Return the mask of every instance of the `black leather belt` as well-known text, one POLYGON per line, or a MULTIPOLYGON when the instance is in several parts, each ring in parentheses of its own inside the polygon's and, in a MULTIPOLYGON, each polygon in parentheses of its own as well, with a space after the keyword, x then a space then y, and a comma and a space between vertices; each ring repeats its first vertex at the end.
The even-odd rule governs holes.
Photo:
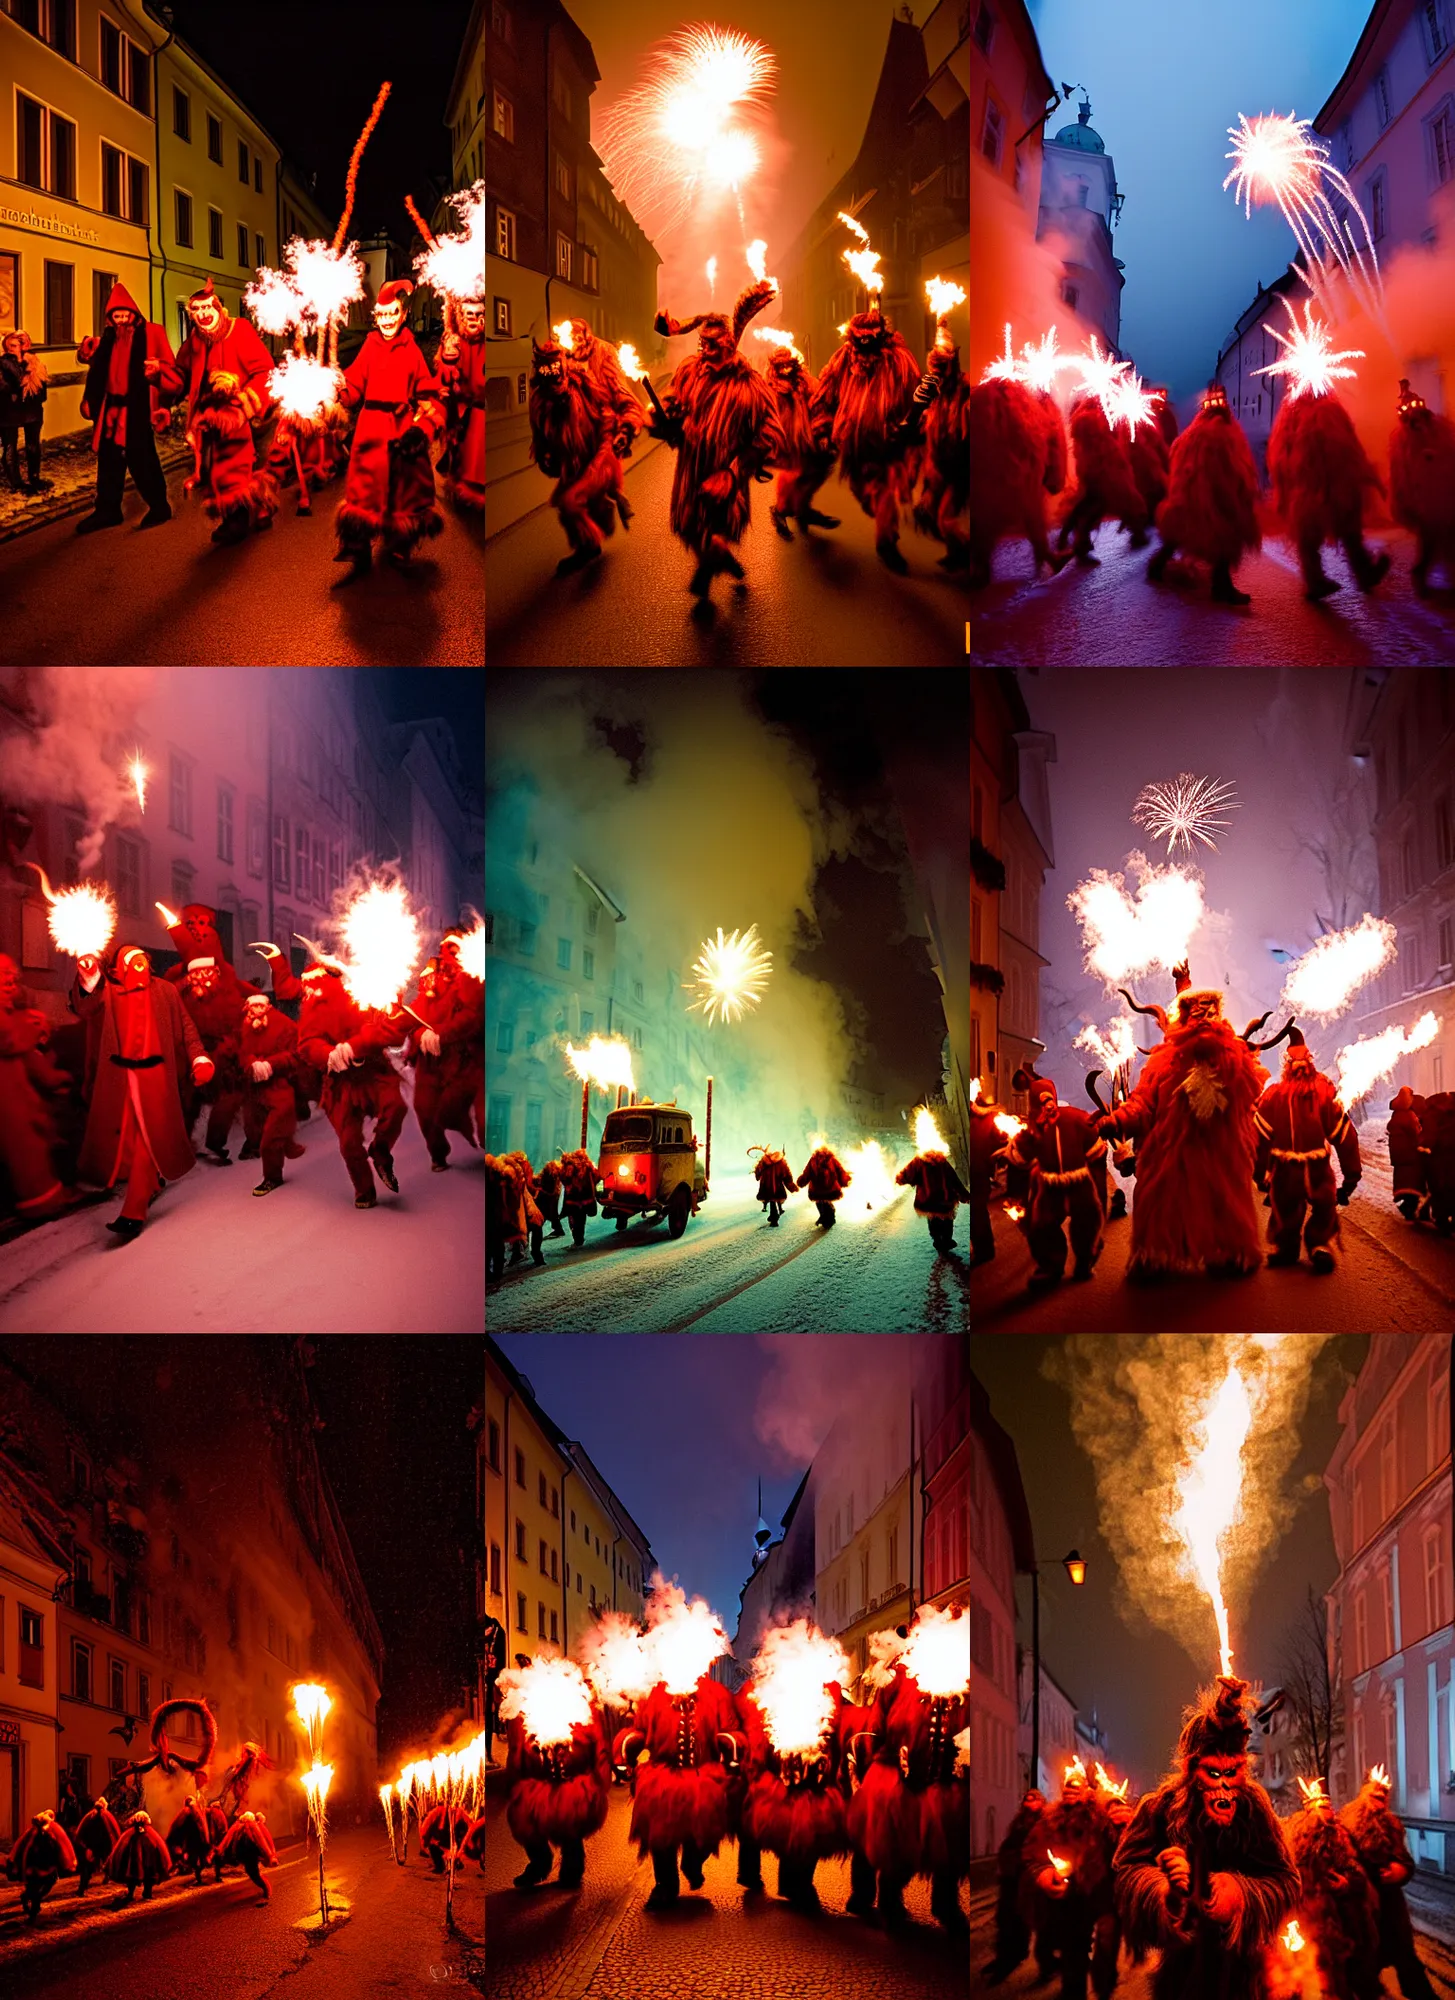
POLYGON ((112 1054, 109 1059, 113 1064, 135 1070, 147 1069, 160 1065, 164 1059, 160 1054, 139 1058, 127 1058, 118 1054, 112 1054))
POLYGON ((394 414, 400 407, 399 402, 366 399, 362 405, 363 410, 394 414))

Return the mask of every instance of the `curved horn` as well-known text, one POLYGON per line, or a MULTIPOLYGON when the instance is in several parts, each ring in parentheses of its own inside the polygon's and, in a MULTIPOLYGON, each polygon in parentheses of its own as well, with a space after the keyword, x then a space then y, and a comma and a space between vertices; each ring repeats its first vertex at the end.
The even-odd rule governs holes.
POLYGON ((1105 1072, 1099 1068, 1087 1074, 1085 1078, 1085 1087, 1087 1094, 1105 1116, 1110 1114, 1110 1108, 1101 1097, 1096 1088, 1097 1079, 1105 1072))
POLYGON ((1138 1003, 1126 988, 1117 988, 1118 992, 1135 1012, 1153 1017, 1157 1020, 1164 1036, 1168 1028, 1168 1017, 1165 1009, 1158 1004, 1145 1005, 1138 1003))
POLYGON ((1156 1051, 1144 1049, 1138 1044, 1138 1052, 1144 1055, 1144 1057, 1148 1057, 1156 1051))
POLYGON ((1285 1039, 1295 1024, 1296 1018, 1291 1016, 1278 1033, 1263 1041, 1249 1041, 1247 1045, 1251 1050, 1260 1051, 1272 1048, 1285 1039))
POLYGON ((1251 1020, 1242 1032, 1241 1039, 1248 1043, 1251 1036, 1265 1025, 1273 1010, 1270 1008, 1261 1015, 1251 1020))

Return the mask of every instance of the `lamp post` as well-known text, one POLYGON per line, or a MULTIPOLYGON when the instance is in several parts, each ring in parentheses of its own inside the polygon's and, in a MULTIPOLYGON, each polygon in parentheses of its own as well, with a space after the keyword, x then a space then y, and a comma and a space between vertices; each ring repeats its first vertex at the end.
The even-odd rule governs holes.
MULTIPOLYGON (((1030 1788, 1039 1788, 1040 1713, 1040 1638, 1039 1563, 1031 1566, 1032 1594, 1032 1652, 1033 1656, 1032 1737, 1029 1782, 1030 1788)), ((1074 1586, 1081 1586, 1084 1582, 1087 1564, 1077 1550, 1073 1550, 1060 1560, 1074 1586)))

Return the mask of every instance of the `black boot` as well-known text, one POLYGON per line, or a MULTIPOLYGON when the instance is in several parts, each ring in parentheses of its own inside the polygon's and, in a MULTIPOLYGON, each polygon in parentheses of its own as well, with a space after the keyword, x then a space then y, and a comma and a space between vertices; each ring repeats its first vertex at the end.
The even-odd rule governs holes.
POLYGON ((652 1857, 655 1885, 645 1905, 646 1909, 659 1909, 669 1907, 678 1900, 680 1893, 676 1853, 674 1848, 670 1850, 653 1850, 652 1857))
POLYGON ((399 1184, 393 1168, 392 1155, 373 1145, 368 1150, 368 1154, 379 1176, 390 1190, 397 1193, 399 1189, 399 1184))
POLYGON ((872 1917, 875 1899, 875 1871, 861 1855, 855 1853, 851 1858, 851 1893, 846 1905, 847 1913, 863 1918, 872 1917))
POLYGON ((700 1890, 704 1883, 703 1865, 706 1857, 703 1851, 692 1844, 684 1841, 681 1850, 681 1863, 682 1873, 692 1890, 700 1890))
POLYGON ((527 1847, 528 1862, 526 1868, 514 1878, 514 1886, 521 1889, 529 1889, 539 1885, 550 1875, 554 1863, 550 1845, 544 1842, 532 1842, 527 1847))
POLYGON ((561 1842, 561 1859, 557 1886, 568 1889, 579 1888, 583 1880, 585 1867, 585 1849, 583 1840, 579 1838, 561 1842))

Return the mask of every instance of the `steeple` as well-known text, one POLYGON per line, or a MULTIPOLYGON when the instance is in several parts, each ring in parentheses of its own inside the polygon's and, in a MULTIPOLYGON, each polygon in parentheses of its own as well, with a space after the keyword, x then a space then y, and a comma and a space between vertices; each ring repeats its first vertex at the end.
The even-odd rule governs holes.
POLYGON ((766 1560, 767 1548, 772 1538, 772 1534, 763 1517, 762 1510, 761 1475, 758 1481, 758 1517, 754 1536, 755 1548, 753 1564, 754 1571, 766 1560))

